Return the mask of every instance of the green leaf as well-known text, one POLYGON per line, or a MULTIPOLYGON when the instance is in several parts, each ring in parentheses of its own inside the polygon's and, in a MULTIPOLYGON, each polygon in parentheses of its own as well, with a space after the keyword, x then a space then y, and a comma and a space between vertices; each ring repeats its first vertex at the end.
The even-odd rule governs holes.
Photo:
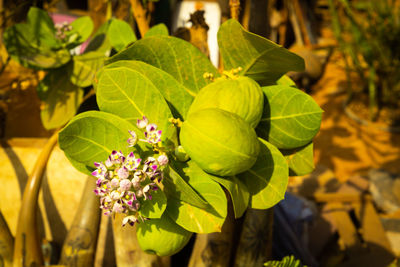
POLYGON ((97 52, 89 52, 84 54, 75 56, 73 58, 73 64, 71 64, 71 68, 70 72, 71 72, 70 78, 71 82, 77 86, 82 87, 86 87, 91 85, 93 81, 95 74, 103 65, 105 57, 103 53, 97 52))
POLYGON ((294 87, 279 85, 262 87, 264 93, 266 97, 264 100, 264 109, 262 118, 256 130, 259 136, 267 140, 272 144, 281 149, 290 149, 300 147, 309 143, 317 133, 320 127, 322 116, 322 110, 314 100, 310 96, 294 87))
MULTIPOLYGON (((89 111, 76 115, 59 134, 59 143, 60 147, 65 153, 67 157, 77 162, 85 164, 87 166, 92 167, 95 162, 101 162, 106 160, 113 150, 121 151, 125 155, 133 149, 127 147, 127 140, 130 136, 128 130, 134 130, 139 136, 140 132, 136 127, 125 120, 115 115, 99 111, 89 111)), ((140 153, 140 149, 135 145, 134 150, 135 153, 140 153)))
POLYGON ((92 177, 92 173, 95 169, 93 164, 92 166, 88 166, 83 163, 81 163, 73 159, 69 156, 66 154, 65 154, 67 159, 68 159, 72 166, 76 168, 75 169, 79 171, 92 177))
POLYGON ((112 19, 108 30, 108 34, 111 45, 115 48, 116 51, 120 51, 126 47, 129 44, 137 40, 137 39, 130 25, 126 22, 122 20, 116 19, 112 19))
POLYGON ((38 91, 44 104, 41 110, 41 119, 43 124, 46 129, 52 129, 60 127, 64 125, 74 116, 80 105, 83 95, 83 90, 77 87, 70 82, 64 67, 56 70, 50 71, 38 85, 38 91))
POLYGON ((246 210, 248 206, 250 198, 250 195, 246 185, 239 179, 235 176, 227 177, 222 177, 210 175, 211 179, 219 183, 228 191, 230 195, 232 200, 235 218, 241 217, 246 210))
POLYGON ((274 84, 276 80, 288 71, 302 71, 304 68, 304 60, 300 57, 284 48, 262 37, 247 31, 242 27, 238 21, 231 19, 222 24, 218 32, 218 44, 220 49, 224 67, 227 70, 240 67, 243 68, 243 74, 257 81, 262 85, 274 84))
POLYGON ((257 161, 251 169, 239 175, 239 178, 246 184, 251 196, 249 207, 255 209, 266 209, 272 207, 285 197, 284 196, 288 182, 288 166, 286 160, 278 149, 263 139, 259 138, 260 142, 260 152, 257 161))
POLYGON ((165 188, 165 192, 166 192, 169 198, 175 198, 179 200, 200 208, 208 208, 208 203, 196 193, 196 191, 176 172, 171 166, 168 170, 168 174, 166 178, 162 180, 165 188))
POLYGON ((313 142, 305 146, 298 148, 290 150, 280 150, 285 157, 288 163, 289 167, 289 176, 300 176, 305 175, 311 173, 314 169, 314 165, 313 142))
POLYGON ((191 232, 203 233, 220 232, 227 214, 227 200, 225 194, 220 185, 212 180, 209 175, 199 168, 193 161, 189 161, 186 166, 182 164, 183 177, 197 192, 201 196, 210 204, 207 208, 199 208, 174 198, 169 198, 166 212, 176 223, 191 232))
MULTIPOLYGON (((141 73, 150 81, 151 81, 158 90, 163 96, 167 102, 172 113, 175 118, 179 118, 184 119, 194 98, 191 92, 181 84, 176 81, 172 76, 165 72, 155 67, 140 61, 128 61, 123 60, 110 64, 105 69, 121 67, 129 68, 141 73)), ((102 76, 101 71, 97 76, 102 76)))
POLYGON ((69 35, 73 34, 77 34, 78 35, 74 41, 75 44, 79 44, 84 42, 88 39, 92 32, 94 28, 94 25, 92 19, 88 16, 83 16, 78 18, 71 23, 72 29, 71 33, 69 35))
POLYGON ((296 87, 296 83, 287 75, 285 75, 281 76, 277 81, 276 84, 279 85, 289 86, 296 87))
POLYGON ((149 37, 159 35, 168 36, 169 34, 168 29, 165 24, 161 23, 152 27, 145 33, 144 37, 149 37))
POLYGON ((159 129, 163 131, 162 140, 176 140, 176 129, 168 120, 172 114, 165 100, 155 84, 139 71, 130 68, 122 67, 105 68, 98 77, 98 81, 96 89, 97 102, 100 110, 115 114, 134 124, 145 115, 148 118, 150 123, 155 123, 159 129))
POLYGON ((108 60, 105 64, 109 64, 119 60, 140 60, 163 70, 170 74, 179 82, 195 94, 203 87, 208 84, 207 80, 203 78, 203 74, 207 72, 211 73, 215 76, 218 76, 217 70, 211 63, 206 56, 199 51, 196 47, 185 41, 174 37, 166 36, 153 36, 141 39, 108 60))
POLYGON ((60 48, 60 42, 55 36, 55 29, 54 24, 51 18, 46 11, 35 7, 31 7, 28 12, 26 24, 23 24, 29 32, 24 31, 24 35, 29 34, 29 36, 33 38, 34 42, 32 46, 36 45, 36 47, 45 46, 54 49, 60 48))
POLYGON ((147 218, 160 218, 165 210, 167 205, 167 199, 163 191, 161 190, 156 190, 151 193, 152 199, 141 202, 139 213, 143 216, 147 218))

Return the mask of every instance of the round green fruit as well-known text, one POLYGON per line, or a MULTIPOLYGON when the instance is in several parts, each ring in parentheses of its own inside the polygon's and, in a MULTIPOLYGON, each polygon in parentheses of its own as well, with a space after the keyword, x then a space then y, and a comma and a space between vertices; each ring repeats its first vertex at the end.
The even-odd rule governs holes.
POLYGON ((155 254, 159 256, 169 256, 174 254, 178 252, 187 244, 191 237, 192 233, 184 229, 178 225, 171 219, 165 214, 159 219, 151 219, 142 223, 136 225, 136 233, 138 242, 141 249, 147 253, 151 254, 155 254))
POLYGON ((182 145, 193 161, 194 161, 205 171, 215 175, 224 176, 231 176, 245 171, 252 167, 256 160, 259 152, 259 143, 255 131, 249 124, 236 114, 223 110, 214 108, 200 110, 190 114, 185 122, 183 122, 180 133, 180 140, 182 145))
POLYGON ((191 105, 188 114, 192 113, 202 109, 213 108, 217 108, 237 114, 250 124, 254 129, 260 121, 262 115, 263 109, 264 96, 261 88, 255 81, 247 77, 241 76, 234 79, 228 79, 218 80, 202 88, 191 105))

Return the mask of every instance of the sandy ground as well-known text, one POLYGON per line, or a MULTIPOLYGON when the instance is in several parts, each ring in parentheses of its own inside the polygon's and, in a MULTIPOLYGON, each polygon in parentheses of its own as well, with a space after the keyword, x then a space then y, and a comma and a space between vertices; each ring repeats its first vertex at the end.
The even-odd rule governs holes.
POLYGON ((343 106, 343 102, 347 96, 345 92, 346 88, 346 77, 345 72, 340 66, 340 56, 335 52, 326 67, 324 75, 313 87, 312 97, 314 98, 324 111, 322 123, 320 131, 314 140, 315 154, 315 165, 323 165, 331 169, 339 180, 344 181, 349 177, 358 174, 365 174, 370 168, 381 168, 400 175, 400 134, 394 134, 383 131, 371 126, 367 126, 361 125, 347 116, 344 111, 343 106))

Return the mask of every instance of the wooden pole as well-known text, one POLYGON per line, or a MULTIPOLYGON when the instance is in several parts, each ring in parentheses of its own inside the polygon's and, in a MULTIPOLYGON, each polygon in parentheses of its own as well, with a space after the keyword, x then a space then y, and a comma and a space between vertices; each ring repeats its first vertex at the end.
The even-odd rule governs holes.
POLYGON ((72 224, 63 245, 60 263, 61 265, 74 266, 78 267, 79 266, 85 267, 86 266, 93 266, 99 228, 100 218, 99 198, 95 195, 93 191, 95 188, 95 179, 92 177, 88 177, 84 189, 79 206, 77 210, 72 224))
POLYGON ((262 266, 266 261, 271 259, 272 245, 273 209, 271 208, 267 210, 262 210, 248 209, 245 216, 241 235, 237 250, 234 266, 237 267, 258 266, 262 266))
POLYGON ((197 234, 196 239, 190 260, 189 267, 225 267, 231 266, 231 261, 234 241, 235 235, 235 221, 233 213, 233 208, 232 203, 228 195, 228 214, 225 221, 223 225, 220 233, 202 234, 197 234))
POLYGON ((46 144, 39 156, 32 172, 29 178, 24 191, 18 220, 13 257, 13 266, 17 267, 22 266, 43 266, 43 257, 41 249, 41 240, 39 236, 37 224, 38 198, 42 180, 50 155, 57 141, 58 135, 58 131, 56 131, 46 144))
POLYGON ((136 236, 136 226, 127 225, 123 227, 122 224, 123 214, 116 214, 114 219, 112 220, 114 237, 114 242, 116 257, 116 262, 118 267, 150 267, 154 266, 161 267, 169 267, 169 257, 158 257, 157 255, 153 255, 145 253, 139 246, 136 236))

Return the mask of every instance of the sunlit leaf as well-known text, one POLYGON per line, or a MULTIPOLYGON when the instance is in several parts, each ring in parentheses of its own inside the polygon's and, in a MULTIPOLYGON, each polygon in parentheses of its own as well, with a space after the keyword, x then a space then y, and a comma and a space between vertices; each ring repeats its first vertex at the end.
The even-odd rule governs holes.
POLYGON ((300 176, 305 175, 311 173, 314 169, 314 164, 313 143, 306 145, 306 146, 290 150, 280 150, 285 157, 289 165, 289 176, 300 176))
POLYGON ((194 232, 201 233, 220 232, 227 214, 227 200, 224 192, 218 183, 213 181, 208 174, 201 170, 193 161, 188 161, 187 166, 183 166, 181 175, 209 204, 208 208, 202 209, 194 206, 175 198, 168 198, 168 203, 166 211, 169 216, 179 225, 188 230, 194 232))
POLYGON ((251 195, 249 207, 255 209, 266 209, 272 207, 285 197, 284 196, 288 182, 288 174, 289 172, 286 160, 278 149, 266 141, 260 138, 261 149, 256 162, 251 169, 239 175, 239 177, 246 185, 251 195))
POLYGON ((205 72, 211 73, 215 76, 218 76, 217 71, 205 55, 199 51, 196 47, 185 41, 174 37, 166 36, 152 36, 137 41, 133 44, 124 50, 109 59, 106 63, 107 64, 120 60, 140 60, 163 70, 171 75, 179 82, 195 94, 208 83, 207 79, 202 78, 205 72))
POLYGON ((304 69, 304 60, 300 57, 284 48, 262 37, 247 31, 242 27, 238 21, 231 19, 222 24, 218 32, 218 42, 225 70, 241 67, 243 69, 241 73, 257 81, 262 85, 274 84, 276 80, 288 71, 300 71, 304 69))
POLYGON ((262 88, 265 95, 263 116, 257 128, 257 132, 259 136, 265 139, 272 144, 281 149, 290 149, 300 147, 309 143, 317 133, 320 127, 322 116, 322 110, 314 100, 310 96, 298 89, 290 86, 278 85, 273 86, 267 86, 262 88))
POLYGON ((108 30, 108 35, 111 45, 114 47, 116 51, 120 51, 126 47, 129 44, 137 40, 136 36, 133 31, 131 26, 126 22, 122 20, 116 19, 112 19, 108 30))

